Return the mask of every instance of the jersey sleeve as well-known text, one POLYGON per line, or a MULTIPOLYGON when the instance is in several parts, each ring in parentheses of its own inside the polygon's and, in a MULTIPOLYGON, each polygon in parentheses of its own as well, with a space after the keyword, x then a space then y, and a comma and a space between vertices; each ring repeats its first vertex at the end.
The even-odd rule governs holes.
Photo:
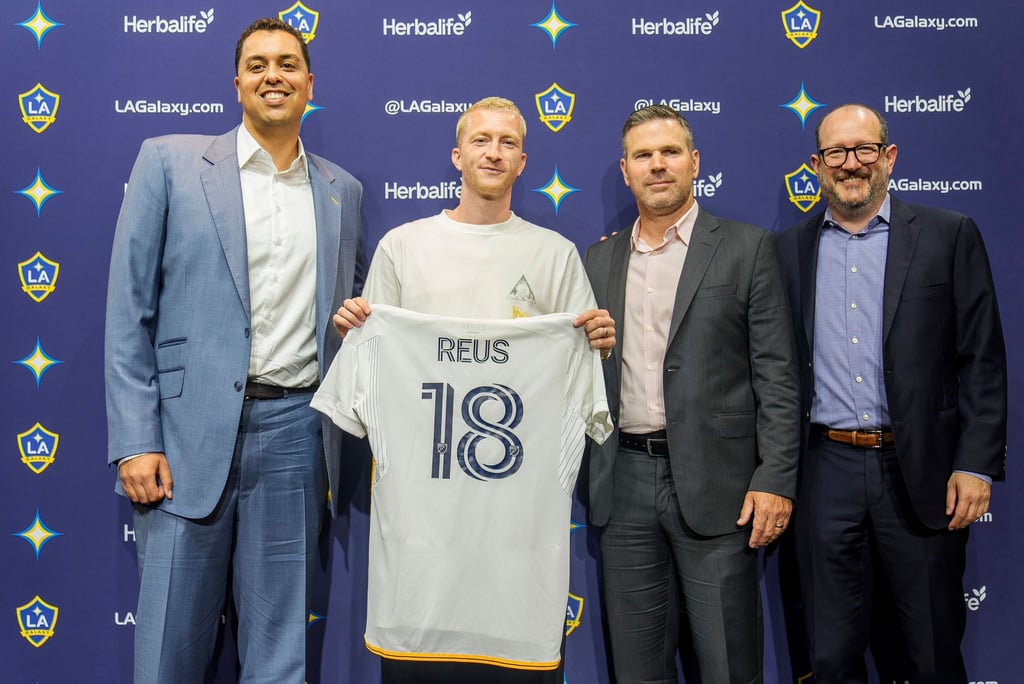
POLYGON ((365 400, 366 390, 366 371, 359 362, 360 347, 362 346, 365 327, 351 330, 347 336, 318 390, 311 401, 311 407, 326 416, 340 428, 346 432, 360 438, 367 435, 366 426, 359 416, 358 410, 365 400))
POLYGON ((599 351, 592 349, 588 349, 583 355, 581 371, 576 385, 581 395, 581 414, 586 423, 588 436, 599 444, 605 442, 613 430, 605 389, 602 364, 599 351))

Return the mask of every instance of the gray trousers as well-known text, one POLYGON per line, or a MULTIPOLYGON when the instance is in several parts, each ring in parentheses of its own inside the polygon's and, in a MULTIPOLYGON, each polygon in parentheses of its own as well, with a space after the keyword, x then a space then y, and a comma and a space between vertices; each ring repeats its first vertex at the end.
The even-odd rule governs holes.
MULTIPOLYGON (((669 459, 620 448, 615 461, 613 510, 601 538, 604 597, 617 684, 664 684, 678 682, 675 658, 679 643, 678 624, 687 624, 703 684, 753 684, 762 682, 763 658, 763 634, 756 550, 747 547, 748 530, 715 537, 699 537, 685 524, 678 505, 669 459)), ((723 504, 708 500, 708 506, 723 504)))

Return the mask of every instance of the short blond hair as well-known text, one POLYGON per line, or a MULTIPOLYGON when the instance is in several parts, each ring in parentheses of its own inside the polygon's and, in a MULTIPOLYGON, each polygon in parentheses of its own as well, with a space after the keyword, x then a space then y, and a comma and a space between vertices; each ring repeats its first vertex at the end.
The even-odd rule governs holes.
POLYGON ((526 121, 518 107, 509 99, 498 97, 486 97, 474 103, 459 117, 456 128, 456 144, 458 144, 465 127, 469 115, 475 111, 482 110, 488 110, 508 113, 516 115, 519 121, 521 136, 525 140, 527 130, 526 127, 526 121))

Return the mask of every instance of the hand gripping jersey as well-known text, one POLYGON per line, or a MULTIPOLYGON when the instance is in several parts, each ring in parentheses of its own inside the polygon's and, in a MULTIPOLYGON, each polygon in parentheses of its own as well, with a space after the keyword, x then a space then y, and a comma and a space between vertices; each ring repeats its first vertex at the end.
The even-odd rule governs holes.
POLYGON ((559 662, 569 580, 568 543, 572 493, 584 448, 584 433, 602 443, 611 432, 599 354, 591 349, 584 331, 572 328, 572 313, 506 320, 439 317, 375 304, 362 328, 351 330, 311 405, 355 436, 368 435, 374 457, 369 558, 368 614, 365 638, 368 650, 393 659, 477 662, 523 669, 553 669, 559 662))

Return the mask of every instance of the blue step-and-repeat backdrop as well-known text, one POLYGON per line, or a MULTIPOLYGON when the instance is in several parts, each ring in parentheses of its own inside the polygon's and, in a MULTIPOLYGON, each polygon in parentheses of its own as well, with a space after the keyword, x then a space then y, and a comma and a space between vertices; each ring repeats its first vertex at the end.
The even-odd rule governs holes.
MULTIPOLYGON (((301 132, 306 147, 344 166, 364 183, 368 248, 390 227, 456 205, 460 180, 449 162, 456 117, 470 102, 492 94, 515 99, 528 119, 528 163, 512 197, 516 213, 571 237, 581 249, 634 220, 636 208, 618 170, 620 125, 636 106, 663 102, 686 114, 694 128, 703 163, 694 194, 712 212, 780 230, 823 206, 808 161, 815 126, 828 106, 862 101, 884 112, 900 154, 890 185, 904 201, 955 208, 976 218, 988 244, 1004 318, 1011 375, 1010 482, 995 486, 991 512, 973 526, 964 590, 969 618, 964 648, 971 682, 1024 682, 1021 482, 1014 465, 1021 432, 1022 320, 1016 305, 1024 291, 1020 223, 1024 49, 1024 5, 1012 2, 763 0, 391 0, 382 2, 261 0, 4 0, 0 9, 0 53, 7 68, 0 94, 4 157, 0 173, 0 362, 0 681, 14 683, 129 682, 138 576, 130 508, 112 489, 115 473, 105 466, 102 338, 105 286, 114 224, 133 160, 143 138, 174 132, 220 133, 238 125, 240 112, 232 82, 234 45, 240 31, 256 17, 280 14, 308 36, 317 87, 301 132)), ((318 595, 309 620, 312 683, 373 682, 379 665, 363 646, 368 518, 367 464, 362 459, 347 463, 341 515, 325 530, 318 595)), ((572 684, 609 682, 602 631, 595 532, 577 505, 572 534, 573 574, 567 612, 566 681, 572 684)), ((766 681, 791 682, 807 676, 787 637, 780 581, 789 575, 773 554, 765 559, 766 681)), ((215 680, 228 683, 235 675, 233 646, 226 628, 215 680)))

